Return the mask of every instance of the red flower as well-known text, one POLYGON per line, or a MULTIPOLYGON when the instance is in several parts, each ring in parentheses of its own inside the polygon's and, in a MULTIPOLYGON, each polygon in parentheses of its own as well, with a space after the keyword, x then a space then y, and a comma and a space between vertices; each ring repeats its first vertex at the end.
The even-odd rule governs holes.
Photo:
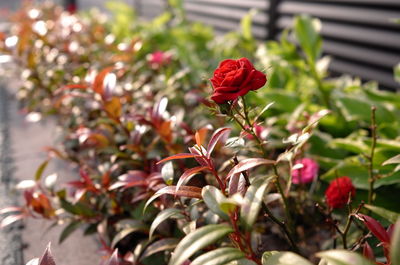
POLYGON ((332 208, 340 208, 344 207, 347 203, 349 198, 349 195, 354 198, 355 194, 355 188, 352 183, 351 179, 348 177, 344 176, 336 179, 331 182, 328 188, 325 193, 326 201, 327 199, 327 204, 332 208))
POLYGON ((319 168, 317 162, 312 159, 308 158, 305 158, 295 161, 295 164, 302 164, 302 168, 292 170, 292 182, 295 184, 304 184, 312 182, 317 176, 319 168))
POLYGON ((251 90, 256 90, 265 85, 267 79, 265 74, 255 69, 252 63, 246 58, 242 58, 238 60, 227 59, 221 62, 218 68, 214 72, 213 78, 210 79, 214 88, 214 92, 211 97, 218 105, 235 99, 246 94, 251 90))

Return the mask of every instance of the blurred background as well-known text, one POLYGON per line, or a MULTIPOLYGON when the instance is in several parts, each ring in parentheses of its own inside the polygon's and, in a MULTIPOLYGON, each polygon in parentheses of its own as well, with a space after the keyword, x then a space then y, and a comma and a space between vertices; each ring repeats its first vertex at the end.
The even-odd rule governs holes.
MULTIPOLYGON (((290 26, 295 15, 305 13, 320 19, 322 23, 321 31, 324 41, 324 52, 333 58, 330 68, 331 73, 336 74, 346 73, 360 77, 365 80, 376 80, 386 89, 395 90, 397 86, 393 76, 393 68, 400 60, 400 24, 395 22, 400 19, 400 0, 394 0, 182 0, 187 16, 190 20, 203 22, 214 27, 217 32, 223 33, 238 28, 241 19, 250 9, 254 9, 258 12, 253 21, 253 33, 259 40, 278 39, 284 28, 290 26)), ((150 19, 159 15, 168 8, 167 0, 124 0, 124 2, 134 7, 139 16, 145 19, 150 19)), ((85 10, 95 7, 104 10, 104 5, 107 0, 55 0, 70 10, 85 10)), ((21 4, 22 0, 1 0, 0 9, 15 9, 21 4)))

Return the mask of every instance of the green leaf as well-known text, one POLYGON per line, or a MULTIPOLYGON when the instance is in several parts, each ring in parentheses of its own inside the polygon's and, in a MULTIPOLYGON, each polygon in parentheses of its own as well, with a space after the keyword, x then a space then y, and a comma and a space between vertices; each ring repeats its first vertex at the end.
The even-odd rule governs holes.
POLYGON ((391 241, 390 251, 391 263, 392 261, 391 265, 400 265, 400 223, 400 219, 398 219, 395 225, 393 235, 391 241))
POLYGON ((390 164, 400 164, 400 154, 398 155, 397 155, 389 159, 382 163, 383 166, 390 164))
POLYGON ((295 17, 294 31, 295 30, 296 37, 300 44, 310 63, 315 64, 316 59, 320 56, 321 53, 322 39, 318 31, 318 28, 321 22, 317 19, 313 19, 306 15, 305 15, 295 17))
POLYGON ((275 254, 274 254, 262 262, 263 265, 312 265, 312 263, 308 261, 304 258, 292 252, 280 252, 275 254))
POLYGON ((180 265, 189 258, 195 253, 205 247, 215 242, 233 231, 231 227, 225 224, 212 224, 198 229, 184 237, 178 245, 175 250, 170 260, 169 265, 180 265))
POLYGON ((330 265, 373 265, 375 264, 365 258, 361 255, 357 253, 344 250, 330 250, 328 251, 320 252, 316 254, 317 256, 322 258, 328 261, 330 265))
POLYGON ((179 242, 179 239, 175 238, 166 238, 157 241, 147 247, 143 253, 141 254, 140 259, 141 260, 156 253, 163 251, 172 249, 176 247, 179 242))
POLYGON ((227 248, 221 248, 211 251, 208 252, 198 257, 190 263, 192 264, 190 265, 223 265, 234 260, 238 260, 244 257, 244 253, 239 250, 235 248, 225 247, 227 248))
POLYGON ((366 204, 365 207, 375 213, 386 219, 390 222, 394 224, 400 217, 400 213, 397 213, 383 208, 372 205, 370 205, 366 204))
POLYGON ((336 148, 341 148, 349 151, 355 153, 360 154, 364 154, 368 153, 369 149, 369 146, 368 146, 363 142, 361 140, 347 139, 346 138, 342 139, 338 138, 333 140, 329 143, 329 146, 336 148))
POLYGON ((241 31, 242 35, 245 39, 249 40, 253 39, 252 28, 252 22, 253 18, 257 13, 258 12, 254 9, 252 9, 244 16, 243 17, 241 21, 241 31))
POLYGON ((262 264, 265 264, 270 257, 274 255, 279 253, 279 251, 267 251, 263 253, 262 258, 262 264))
POLYGON ((157 227, 164 221, 169 218, 173 217, 182 218, 184 217, 181 212, 181 210, 174 208, 168 208, 158 213, 158 214, 152 223, 150 228, 149 235, 149 239, 151 239, 154 232, 157 227))
POLYGON ((224 213, 220 207, 220 203, 226 198, 219 189, 213 186, 208 185, 202 188, 202 197, 204 201, 209 209, 220 217, 226 220, 229 220, 229 216, 225 213, 224 213))
POLYGON ((261 177, 256 179, 252 182, 247 191, 244 198, 244 202, 241 208, 240 217, 246 229, 250 230, 257 219, 260 208, 263 201, 263 197, 266 190, 270 181, 275 178, 272 176, 267 178, 261 177))
POLYGON ((147 231, 148 229, 146 225, 141 222, 137 220, 131 220, 130 224, 130 227, 124 229, 117 233, 113 239, 111 245, 112 249, 113 247, 114 249, 118 242, 130 234, 134 232, 141 231, 147 231))
POLYGON ((74 221, 72 222, 64 228, 60 235, 59 240, 59 244, 63 243, 65 239, 77 229, 81 224, 81 222, 79 221, 74 221))
POLYGON ((42 175, 48 164, 50 160, 48 159, 46 160, 41 164, 40 165, 37 170, 35 174, 35 178, 34 176, 35 181, 39 181, 41 179, 42 175))

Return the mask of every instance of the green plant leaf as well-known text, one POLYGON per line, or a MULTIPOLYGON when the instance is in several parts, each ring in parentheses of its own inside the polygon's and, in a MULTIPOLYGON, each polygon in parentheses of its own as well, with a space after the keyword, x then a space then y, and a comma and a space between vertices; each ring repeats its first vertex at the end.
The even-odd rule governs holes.
POLYGON ((366 204, 365 207, 375 213, 384 218, 388 220, 389 222, 394 223, 400 218, 400 213, 397 213, 383 208, 372 205, 370 205, 366 204))
POLYGON ((374 265, 374 263, 368 260, 361 255, 357 253, 344 250, 330 250, 328 251, 320 252, 316 254, 317 256, 322 258, 328 261, 330 265, 374 265))
POLYGON ((40 165, 35 173, 35 178, 34 176, 35 181, 39 181, 41 178, 43 174, 43 173, 47 166, 49 162, 49 159, 46 160, 41 164, 40 165))
POLYGON ((161 171, 161 175, 167 185, 171 185, 173 182, 174 174, 174 170, 173 165, 171 161, 165 163, 162 168, 161 171))
POLYGON ((157 241, 148 246, 143 252, 140 257, 140 260, 159 252, 172 249, 176 247, 179 242, 179 239, 175 238, 166 238, 157 241))
POLYGON ((59 244, 60 244, 71 234, 82 224, 80 221, 74 221, 72 222, 64 228, 60 235, 59 240, 59 244))
POLYGON ((144 231, 144 232, 148 231, 148 227, 140 221, 136 220, 131 220, 131 221, 128 228, 126 228, 117 233, 113 239, 111 245, 112 249, 113 247, 114 249, 118 242, 130 234, 134 232, 140 231, 144 231))
POLYGON ((224 213, 220 207, 220 203, 226 198, 219 189, 213 186, 208 185, 202 188, 202 197, 204 201, 209 209, 220 217, 226 220, 229 220, 229 216, 225 213, 224 213))
POLYGON ((225 224, 212 224, 198 229, 184 237, 178 245, 175 250, 170 260, 169 265, 180 265, 189 258, 195 253, 205 247, 215 242, 233 231, 231 227, 225 224))
POLYGON ((310 63, 315 64, 316 59, 320 56, 321 52, 322 43, 322 39, 318 31, 318 26, 320 23, 318 19, 313 19, 306 15, 302 15, 295 18, 294 30, 296 35, 296 37, 300 44, 310 63))
POLYGON ((263 261, 262 264, 265 265, 312 265, 312 263, 307 260, 299 255, 292 252, 279 252, 272 255, 265 259, 263 257, 263 261))
POLYGON ((234 260, 238 260, 244 257, 244 253, 239 250, 235 248, 232 248, 229 247, 225 248, 221 248, 211 251, 208 252, 198 257, 190 263, 192 264, 190 265, 223 265, 234 260))
POLYGON ((398 219, 395 225, 393 234, 391 240, 390 253, 391 261, 391 265, 400 265, 400 223, 400 219, 398 219))
POLYGON ((249 40, 253 39, 252 28, 252 22, 253 18, 257 13, 258 12, 254 9, 251 9, 241 20, 241 31, 242 35, 245 39, 249 40))
POLYGON ((370 147, 360 140, 349 139, 343 138, 333 139, 328 145, 334 148, 341 148, 357 154, 364 154, 368 153, 370 147))
POLYGON ((398 155, 397 155, 389 159, 382 163, 383 166, 390 164, 400 164, 400 154, 398 155))
POLYGON ((154 232, 157 227, 164 221, 169 218, 173 217, 182 218, 184 217, 180 210, 175 208, 168 208, 164 210, 158 213, 158 214, 152 223, 150 228, 149 235, 149 239, 151 239, 154 232))
POLYGON ((272 256, 279 253, 279 251, 267 251, 263 253, 262 258, 262 264, 266 264, 267 260, 272 256))
POLYGON ((241 206, 240 217, 246 229, 250 230, 256 220, 263 201, 263 197, 266 190, 270 181, 275 178, 273 176, 269 177, 261 177, 254 180, 249 187, 245 195, 243 205, 241 206))

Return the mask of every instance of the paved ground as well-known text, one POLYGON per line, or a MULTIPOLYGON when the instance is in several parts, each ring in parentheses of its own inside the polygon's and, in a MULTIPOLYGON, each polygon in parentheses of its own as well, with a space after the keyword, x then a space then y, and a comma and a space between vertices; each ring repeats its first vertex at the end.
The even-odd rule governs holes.
MULTIPOLYGON (((8 132, 9 155, 13 158, 12 182, 17 182, 21 180, 32 178, 37 168, 45 159, 45 154, 41 151, 44 146, 49 146, 54 144, 59 134, 54 122, 50 119, 37 123, 30 123, 26 121, 24 115, 20 114, 17 107, 17 103, 11 96, 7 96, 8 132)), ((48 242, 52 242, 52 249, 57 265, 96 265, 100 263, 100 259, 97 253, 98 249, 98 244, 93 237, 84 237, 80 230, 73 233, 62 245, 58 245, 58 238, 64 226, 59 226, 49 230, 51 223, 47 221, 29 219, 24 222, 24 228, 20 236, 16 233, 11 233, 11 236, 16 238, 20 237, 24 246, 23 255, 25 262, 34 257, 40 256, 44 250, 48 242)), ((73 170, 66 165, 60 162, 51 164, 43 174, 46 175, 57 172, 59 177, 59 182, 62 182, 74 179, 76 175, 73 170)), ((13 247, 15 259, 16 261, 20 254, 16 250, 21 250, 21 244, 14 244, 13 247)), ((19 260, 14 263, 1 263, 1 265, 18 265, 23 263, 19 260)), ((12 195, 12 189, 7 192, 12 195)))

